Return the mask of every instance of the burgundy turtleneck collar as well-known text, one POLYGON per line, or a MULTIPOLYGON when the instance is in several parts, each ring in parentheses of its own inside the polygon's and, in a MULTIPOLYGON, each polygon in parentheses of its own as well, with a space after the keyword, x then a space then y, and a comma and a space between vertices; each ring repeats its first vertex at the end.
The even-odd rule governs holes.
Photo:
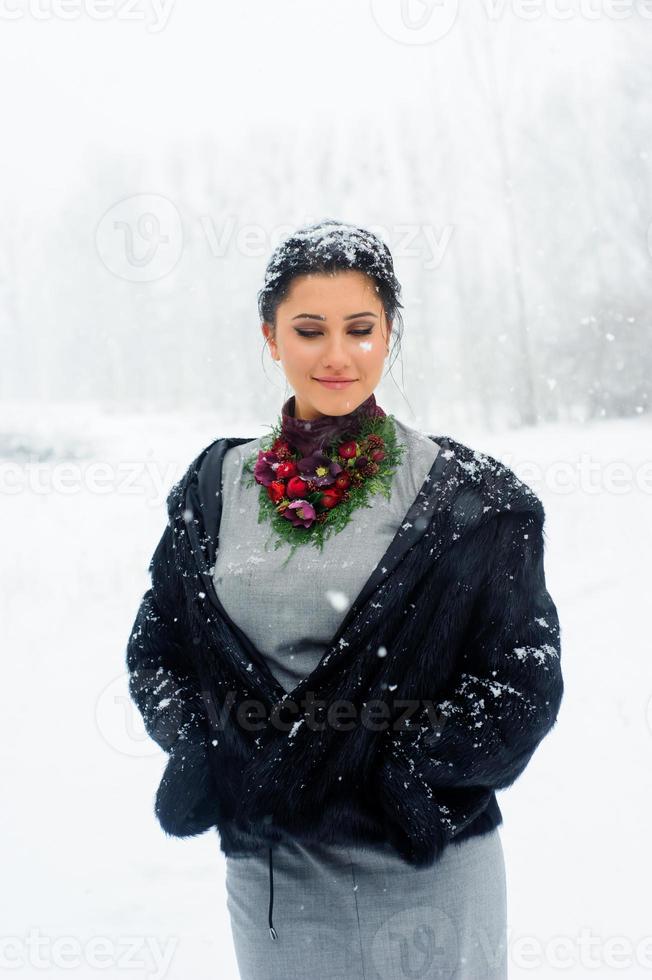
POLYGON ((295 414, 296 399, 293 394, 283 405, 281 411, 281 438, 284 438, 305 457, 324 448, 337 438, 347 435, 354 437, 358 432, 365 417, 383 417, 387 414, 377 403, 373 393, 352 412, 338 416, 323 415, 313 420, 296 419, 295 414))

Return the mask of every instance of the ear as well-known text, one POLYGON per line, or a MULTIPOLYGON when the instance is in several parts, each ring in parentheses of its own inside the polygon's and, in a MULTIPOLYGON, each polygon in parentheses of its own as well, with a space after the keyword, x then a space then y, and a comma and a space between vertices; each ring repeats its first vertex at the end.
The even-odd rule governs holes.
POLYGON ((277 359, 277 353, 274 328, 267 322, 265 320, 261 325, 261 330, 270 348, 271 355, 275 359, 277 359))

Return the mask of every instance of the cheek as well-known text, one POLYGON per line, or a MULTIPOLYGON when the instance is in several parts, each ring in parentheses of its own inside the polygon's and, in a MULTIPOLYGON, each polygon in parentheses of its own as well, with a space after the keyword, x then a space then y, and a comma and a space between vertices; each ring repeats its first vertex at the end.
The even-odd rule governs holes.
POLYGON ((365 339, 359 341, 357 345, 357 352, 356 356, 361 359, 363 363, 370 367, 383 362, 384 356, 384 348, 383 343, 376 340, 365 339))
POLYGON ((310 342, 298 342, 294 341, 286 345, 285 352, 286 363, 291 367, 293 365, 300 368, 311 363, 315 360, 315 356, 316 348, 311 348, 310 342))
POLYGON ((365 339, 366 340, 362 340, 358 343, 358 347, 361 354, 366 355, 373 357, 377 355, 377 349, 378 345, 373 341, 365 339))

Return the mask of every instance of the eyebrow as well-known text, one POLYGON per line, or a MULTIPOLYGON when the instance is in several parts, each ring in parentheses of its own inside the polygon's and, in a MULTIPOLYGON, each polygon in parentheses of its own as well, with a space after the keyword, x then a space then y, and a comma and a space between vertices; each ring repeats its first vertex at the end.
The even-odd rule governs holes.
MULTIPOLYGON (((303 318, 321 321, 325 321, 327 319, 323 316, 313 314, 303 313, 291 318, 294 320, 303 318)), ((377 317, 377 315, 369 311, 354 314, 344 317, 345 322, 346 321, 365 316, 377 317)))

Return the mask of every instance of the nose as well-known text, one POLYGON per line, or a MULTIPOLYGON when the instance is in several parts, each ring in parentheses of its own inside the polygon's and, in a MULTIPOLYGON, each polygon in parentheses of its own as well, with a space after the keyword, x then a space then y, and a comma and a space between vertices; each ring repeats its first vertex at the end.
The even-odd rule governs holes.
POLYGON ((349 365, 350 361, 345 348, 344 338, 338 335, 329 337, 323 357, 323 362, 324 370, 332 370, 336 372, 340 371, 349 365))

